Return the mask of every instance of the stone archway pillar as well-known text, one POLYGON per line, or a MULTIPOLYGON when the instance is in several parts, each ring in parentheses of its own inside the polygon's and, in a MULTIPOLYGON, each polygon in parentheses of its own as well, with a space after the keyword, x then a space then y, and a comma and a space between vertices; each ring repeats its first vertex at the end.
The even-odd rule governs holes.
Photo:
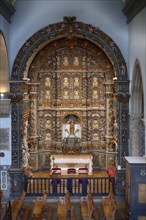
POLYGON ((130 135, 131 155, 134 156, 143 156, 144 153, 142 149, 144 149, 144 138, 141 137, 144 137, 144 125, 141 120, 141 114, 136 113, 132 113, 130 116, 130 122, 131 120, 130 127, 130 135))

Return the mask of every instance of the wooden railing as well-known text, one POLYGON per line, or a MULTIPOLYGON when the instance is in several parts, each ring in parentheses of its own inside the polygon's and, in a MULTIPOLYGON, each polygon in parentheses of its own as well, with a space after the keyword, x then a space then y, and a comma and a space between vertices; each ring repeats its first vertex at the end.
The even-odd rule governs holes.
POLYGON ((92 194, 92 195, 101 196, 106 195, 110 192, 110 188, 111 186, 114 192, 115 187, 114 185, 115 183, 114 178, 104 177, 100 178, 29 178, 25 179, 24 184, 24 189, 25 189, 28 196, 38 196, 43 194, 44 190, 46 190, 48 194, 48 196, 64 196, 67 191, 69 191, 71 196, 82 196, 87 194, 87 193, 89 189, 92 194))

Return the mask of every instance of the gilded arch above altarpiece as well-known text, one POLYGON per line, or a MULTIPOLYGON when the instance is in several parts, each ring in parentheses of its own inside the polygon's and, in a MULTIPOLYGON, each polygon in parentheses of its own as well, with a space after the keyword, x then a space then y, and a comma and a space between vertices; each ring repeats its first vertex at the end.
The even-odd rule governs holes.
MULTIPOLYGON (((104 152, 100 151, 100 160, 106 161, 100 164, 104 164, 102 168, 108 167, 110 164, 109 159, 113 160, 124 167, 123 156, 128 155, 128 121, 124 118, 128 119, 129 86, 129 84, 126 65, 123 57, 119 49, 113 40, 100 30, 96 28, 91 25, 82 23, 83 22, 77 22, 75 17, 64 17, 64 21, 59 23, 50 25, 42 29, 36 33, 26 41, 18 53, 13 66, 11 87, 12 99, 12 145, 13 149, 12 160, 13 166, 18 166, 22 163, 19 157, 21 150, 21 146, 23 134, 27 132, 24 128, 21 136, 19 132, 20 126, 25 127, 25 125, 22 126, 28 118, 28 107, 30 103, 26 100, 28 100, 26 96, 28 95, 30 100, 34 100, 34 97, 36 97, 35 88, 30 94, 24 95, 25 92, 28 92, 29 83, 27 81, 30 66, 38 53, 44 48, 48 45, 63 38, 70 39, 74 38, 81 39, 85 40, 90 42, 102 50, 105 54, 109 60, 113 68, 113 76, 116 80, 113 81, 114 87, 116 91, 111 91, 115 93, 115 102, 109 103, 109 107, 111 105, 116 109, 117 119, 117 131, 117 135, 116 139, 118 147, 114 146, 116 148, 116 152, 104 152), (22 102, 18 102, 18 95, 22 102), (22 119, 20 116, 20 109, 21 109, 22 119), (117 159, 117 154, 118 156, 118 162, 117 159), (23 88, 23 95, 22 93, 23 88)), ((43 159, 44 155, 40 148, 37 158, 37 154, 34 150, 34 155, 33 159, 38 161, 43 159)), ((94 158, 93 160, 95 168, 101 165, 96 163, 99 159, 97 150, 93 150, 93 154, 94 158)), ((38 138, 34 139, 31 137, 33 141, 29 140, 34 146, 38 144, 38 138)), ((107 141, 110 146, 115 145, 110 138, 107 141)), ((98 122, 98 117, 94 117, 94 123, 98 122)), ((51 154, 51 150, 47 152, 46 157, 51 154)), ((112 108, 109 114, 115 114, 112 108)), ((35 135, 37 136, 35 128, 32 128, 35 135)), ((39 83, 35 83, 34 87, 38 87, 39 83)), ((88 150, 84 153, 87 153, 91 151, 91 149, 88 150)), ((36 117, 35 114, 32 113, 32 117, 36 117)), ((107 94, 108 97, 112 96, 112 94, 107 94)), ((96 131, 94 137, 96 142, 96 131)), ((49 124, 49 116, 47 116, 48 122, 49 124)), ((34 102, 31 102, 31 105, 34 105, 34 102)), ((45 161, 47 167, 47 158, 45 161)), ((43 115, 39 118, 43 119, 43 115)))
POLYGON ((43 28, 30 37, 24 44, 19 51, 14 63, 12 73, 12 79, 21 80, 24 76, 24 78, 27 77, 28 69, 30 64, 38 52, 40 50, 52 41, 64 37, 70 38, 75 36, 81 38, 86 39, 92 42, 104 51, 107 56, 111 62, 114 68, 115 77, 119 80, 123 81, 128 80, 127 70, 125 62, 120 50, 116 44, 112 39, 99 29, 92 26, 93 25, 82 23, 84 22, 77 22, 75 17, 64 17, 64 21, 59 23, 49 25, 44 28, 43 28))

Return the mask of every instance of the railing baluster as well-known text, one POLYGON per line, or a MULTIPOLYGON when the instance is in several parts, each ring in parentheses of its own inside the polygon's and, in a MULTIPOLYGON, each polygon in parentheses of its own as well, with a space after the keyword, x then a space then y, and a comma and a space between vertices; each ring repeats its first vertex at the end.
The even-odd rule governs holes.
POLYGON ((94 181, 94 193, 97 193, 97 179, 92 180, 94 181))
POLYGON ((63 179, 61 179, 60 187, 60 191, 62 195, 64 192, 63 186, 64 188, 63 183, 63 179))
POLYGON ((37 184, 38 180, 37 182, 38 179, 35 179, 34 181, 35 189, 35 193, 38 192, 38 182, 37 184))
POLYGON ((46 189, 45 188, 44 182, 44 179, 42 179, 41 182, 41 190, 43 194, 46 189))
POLYGON ((114 187, 115 182, 113 178, 106 177, 90 178, 63 178, 30 178, 30 177, 25 180, 24 189, 26 189, 29 196, 38 195, 43 194, 44 190, 48 192, 48 196, 56 196, 58 195, 63 197, 67 190, 69 191, 71 195, 86 195, 89 189, 91 191, 93 195, 102 196, 102 195, 106 195, 110 192, 110 187, 114 187))

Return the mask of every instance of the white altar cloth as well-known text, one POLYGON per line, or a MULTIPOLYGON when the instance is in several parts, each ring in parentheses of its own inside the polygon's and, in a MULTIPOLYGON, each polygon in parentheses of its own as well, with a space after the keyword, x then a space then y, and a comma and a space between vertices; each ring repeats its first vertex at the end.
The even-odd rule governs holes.
POLYGON ((68 170, 67 169, 71 168, 75 168, 78 173, 78 169, 84 167, 88 168, 88 174, 91 175, 92 173, 92 162, 93 156, 91 155, 51 155, 50 160, 51 158, 51 170, 53 167, 57 167, 61 168, 61 173, 65 173, 63 172, 68 170))

